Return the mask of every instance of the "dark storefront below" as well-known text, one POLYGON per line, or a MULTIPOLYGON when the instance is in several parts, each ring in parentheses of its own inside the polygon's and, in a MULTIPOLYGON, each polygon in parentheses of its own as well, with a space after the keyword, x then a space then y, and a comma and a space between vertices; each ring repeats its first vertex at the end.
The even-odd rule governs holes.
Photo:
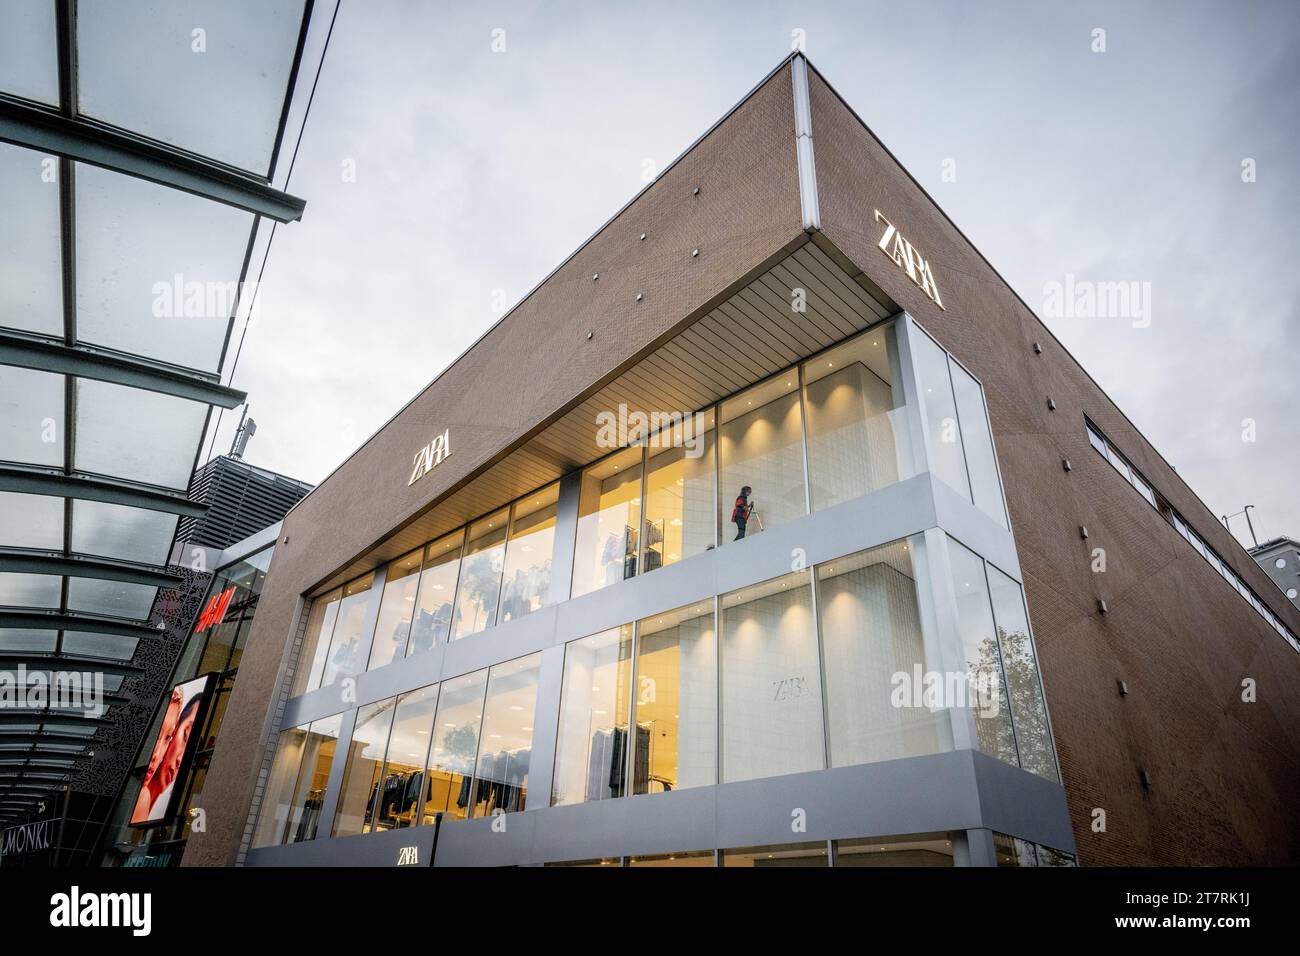
POLYGON ((207 826, 202 799, 204 781, 273 553, 270 546, 217 570, 169 686, 173 689, 164 695, 115 808, 102 861, 107 866, 178 866, 189 833, 207 826))

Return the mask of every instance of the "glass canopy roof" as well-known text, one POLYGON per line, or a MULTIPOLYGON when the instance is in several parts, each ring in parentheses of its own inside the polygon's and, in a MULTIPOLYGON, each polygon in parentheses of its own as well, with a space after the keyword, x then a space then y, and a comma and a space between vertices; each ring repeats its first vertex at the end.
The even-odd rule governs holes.
POLYGON ((159 635, 150 618, 159 588, 180 582, 167 566, 180 515, 199 513, 186 496, 213 405, 233 408, 244 396, 222 384, 222 367, 257 231, 266 218, 287 222, 302 204, 271 185, 314 9, 313 0, 0 0, 0 577, 0 673, 99 672, 103 679, 105 711, 8 701, 0 710, 0 824, 30 810, 41 797, 67 784, 91 753, 108 747, 100 730, 132 701, 148 712, 156 701, 136 695, 136 650, 159 635))

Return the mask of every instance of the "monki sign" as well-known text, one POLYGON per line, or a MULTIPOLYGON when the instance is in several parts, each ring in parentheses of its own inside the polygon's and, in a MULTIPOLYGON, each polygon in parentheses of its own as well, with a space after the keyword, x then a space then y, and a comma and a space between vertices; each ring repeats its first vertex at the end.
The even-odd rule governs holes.
POLYGON ((875 221, 884 224, 885 228, 880 240, 878 246, 897 266, 905 271, 910 279, 941 309, 945 310, 930 265, 892 223, 881 214, 879 210, 875 210, 875 221))

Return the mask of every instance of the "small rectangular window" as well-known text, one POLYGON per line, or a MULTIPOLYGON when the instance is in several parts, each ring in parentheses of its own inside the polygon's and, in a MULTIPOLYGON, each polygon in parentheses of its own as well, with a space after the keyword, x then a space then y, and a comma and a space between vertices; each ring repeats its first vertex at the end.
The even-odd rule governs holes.
POLYGON ((1090 445, 1104 457, 1108 457, 1108 452, 1105 440, 1089 425, 1087 429, 1090 445))

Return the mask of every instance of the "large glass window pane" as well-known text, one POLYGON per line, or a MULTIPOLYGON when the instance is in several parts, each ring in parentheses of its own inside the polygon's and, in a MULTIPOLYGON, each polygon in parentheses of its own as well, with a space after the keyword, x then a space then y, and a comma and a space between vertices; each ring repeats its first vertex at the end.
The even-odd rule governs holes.
POLYGON ((1007 527, 996 457, 982 389, 978 382, 956 363, 950 360, 951 370, 973 503, 1002 526, 1007 527))
POLYGON ((75 466, 79 470, 183 490, 188 488, 208 409, 204 404, 140 389, 85 379, 77 379, 75 466), (131 441, 123 441, 124 423, 130 423, 131 441))
POLYGON ((469 810, 471 784, 479 740, 488 670, 485 669, 442 682, 433 731, 422 823, 434 823, 434 814, 441 812, 454 818, 466 819, 469 810))
POLYGON ((485 816, 497 811, 514 812, 526 809, 527 790, 540 666, 540 654, 533 655, 493 666, 490 670, 483 721, 480 750, 477 763, 473 817, 485 816))
POLYGON ((500 619, 503 623, 523 616, 550 602, 551 565, 553 557, 558 497, 558 483, 514 503, 504 564, 500 619))
POLYGON ((415 825, 420 810, 439 688, 436 684, 400 695, 398 699, 372 817, 373 829, 382 830, 415 825))
POLYGON ((55 16, 56 4, 50 0, 5 0, 0 6, 0 16, 5 27, 0 32, 0 92, 56 105, 59 99, 58 82, 57 36, 55 16))
POLYGON ((638 747, 632 773, 633 794, 657 793, 716 783, 717 673, 713 600, 642 619, 639 625, 637 643, 635 719, 638 747))
POLYGON ((941 671, 941 658, 932 636, 922 633, 914 561, 920 535, 915 537, 826 563, 817 567, 818 601, 824 651, 831 766, 845 766, 952 750, 950 715, 938 702, 924 699, 925 675, 941 671))
POLYGON ((623 796, 625 791, 626 741, 630 699, 632 626, 624 625, 570 643, 566 646, 559 726, 551 800, 552 805, 575 804, 623 796))
POLYGON ((621 450, 585 470, 582 475, 571 596, 576 597, 634 576, 637 569, 638 538, 637 531, 641 510, 641 462, 642 450, 639 446, 621 450))
POLYGON ((499 600, 508 521, 508 508, 470 525, 458 586, 452 633, 452 640, 477 633, 494 624, 499 600))
MULTIPOLYGON (((967 674, 967 702, 974 713, 978 746, 982 752, 1016 766, 1018 762, 1014 733, 988 590, 985 581, 983 559, 949 537, 948 548, 960 635, 967 674)), ((953 705, 964 702, 950 701, 953 705)))
POLYGON ((234 306, 244 255, 253 221, 252 214, 141 179, 86 165, 76 166, 77 317, 78 336, 83 341, 195 369, 216 371, 234 306))
POLYGON ((956 405, 949 373, 949 365, 946 353, 927 335, 917 330, 911 337, 924 408, 924 422, 933 474, 970 500, 970 488, 962 445, 956 405))
POLYGON ((814 843, 799 843, 732 849, 723 851, 723 867, 773 868, 780 867, 825 867, 829 865, 827 845, 824 841, 814 843))
POLYGON ((33 651, 51 653, 55 650, 58 632, 53 630, 18 628, 0 628, 0 652, 12 652, 33 651))
POLYGON ((375 669, 403 656, 407 644, 414 611, 422 557, 422 549, 407 554, 388 565, 367 669, 375 669))
POLYGON ((328 654, 332 634, 342 596, 342 590, 338 589, 313 601, 306 626, 303 645, 299 657, 299 666, 294 678, 292 695, 297 696, 320 686, 328 654))
POLYGON ((122 661, 129 661, 133 656, 140 639, 136 637, 114 635, 92 632, 64 631, 61 649, 68 654, 122 661))
POLYGON ((0 576, 0 606, 51 608, 59 607, 62 596, 62 578, 56 575, 12 572, 2 572, 0 576))
POLYGON ((1107 448, 1106 443, 1102 437, 1089 425, 1087 429, 1088 436, 1091 446, 1104 457, 1107 457, 1107 448))
POLYGON ((286 842, 292 843, 316 839, 324 798, 341 728, 342 715, 334 715, 311 723, 304 743, 301 763, 289 812, 289 824, 286 842))
POLYGON ((643 545, 644 571, 650 571, 703 552, 716 544, 715 489, 715 445, 714 412, 710 410, 689 421, 697 423, 687 436, 682 429, 667 429, 647 448, 646 500, 643 545))
MULTIPOLYGON (((73 504, 72 550, 79 553, 113 557, 155 565, 165 565, 175 532, 177 516, 161 512, 101 502, 78 499, 73 504)), ((63 502, 52 498, 59 505, 63 502)))
POLYGON ((913 469, 901 384, 895 371, 898 366, 895 329, 893 325, 867 333, 804 365, 809 471, 813 509, 821 509, 874 491, 912 475, 913 469))
POLYGON ((279 736, 276 751, 260 809, 252 843, 253 848, 278 845, 284 841, 289 820, 290 809, 310 725, 305 724, 282 732, 279 736))
POLYGON ((463 531, 458 531, 426 546, 424 555, 418 594, 416 615, 412 625, 409 645, 406 653, 410 655, 427 651, 448 638, 459 572, 463 537, 463 531))
POLYGON ((954 859, 952 835, 947 833, 935 833, 903 837, 865 838, 836 841, 835 867, 954 867, 954 859))
POLYGON ((51 550, 63 550, 64 500, 59 497, 0 491, 0 540, 5 546, 51 550))
POLYGON ((68 605, 70 609, 82 612, 143 620, 148 618, 158 590, 156 586, 101 579, 83 578, 68 578, 68 605))
MULTIPOLYGON (((61 336, 63 332, 60 210, 59 206, 58 163, 54 157, 0 142, 0 206, 5 212, 0 218, 0 326, 61 336)), ((4 71, 6 63, 4 31, 0 31, 0 76, 4 71)))
POLYGON ((1033 843, 1019 838, 999 833, 994 833, 994 840, 997 863, 998 867, 1037 867, 1038 863, 1033 843))
POLYGON ((627 864, 630 867, 712 867, 716 865, 714 852, 709 850, 641 856, 629 856, 627 864))
POLYGON ((0 378, 0 460, 47 466, 61 467, 64 463, 64 407, 65 377, 59 374, 6 366, 0 378))
POLYGON ((794 573, 725 595, 722 601, 722 781, 728 782, 822 769, 824 737, 819 656, 811 604, 811 590, 808 573, 794 573))
POLYGON ((215 4, 201 0, 118 0, 110 4, 87 3, 78 8, 79 109, 89 116, 263 175, 268 171, 302 19, 304 0, 237 0, 215 4))
POLYGON ((375 812, 384 760, 396 702, 396 697, 361 707, 357 713, 355 727, 349 745, 339 798, 332 829, 332 836, 338 837, 370 832, 375 812))
POLYGON ((1003 666, 1015 722, 1016 738, 1022 767, 1053 781, 1059 780, 1036 655, 1030 632, 1022 590, 1019 584, 992 565, 988 565, 989 581, 994 614, 1003 666))
POLYGON ((374 574, 370 573, 344 586, 328 653, 323 668, 321 686, 329 686, 345 678, 355 676, 361 669, 362 649, 366 641, 365 626, 369 608, 374 596, 373 590, 374 574))
POLYGON ((719 439, 719 469, 718 502, 723 544, 758 532, 806 514, 807 506, 804 473, 802 426, 796 369, 790 369, 723 403, 719 439), (747 507, 738 512, 739 495, 748 487, 747 507))

